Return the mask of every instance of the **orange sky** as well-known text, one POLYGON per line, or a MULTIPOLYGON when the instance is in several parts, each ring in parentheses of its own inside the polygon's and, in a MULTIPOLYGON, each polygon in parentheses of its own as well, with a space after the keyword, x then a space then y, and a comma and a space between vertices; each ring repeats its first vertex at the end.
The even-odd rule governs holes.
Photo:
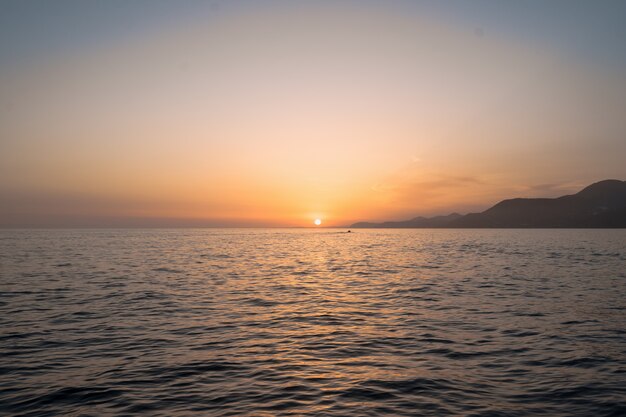
POLYGON ((5 66, 0 73, 0 226, 115 225, 237 225, 308 226, 318 217, 329 227, 361 220, 403 219, 417 216, 481 210, 503 198, 518 196, 558 196, 603 178, 626 178, 626 114, 626 74, 622 67, 601 65, 592 58, 576 56, 542 39, 530 39, 515 33, 479 31, 472 23, 434 13, 411 12, 382 3, 242 3, 236 6, 162 19, 129 33, 98 37, 82 44, 41 52, 5 66))

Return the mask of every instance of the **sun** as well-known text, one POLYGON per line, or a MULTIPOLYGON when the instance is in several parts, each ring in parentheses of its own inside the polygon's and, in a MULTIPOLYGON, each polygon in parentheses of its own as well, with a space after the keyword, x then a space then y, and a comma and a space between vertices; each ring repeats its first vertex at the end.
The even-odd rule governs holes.
POLYGON ((321 225, 322 222, 321 219, 315 219, 314 222, 315 225, 317 226, 321 225))

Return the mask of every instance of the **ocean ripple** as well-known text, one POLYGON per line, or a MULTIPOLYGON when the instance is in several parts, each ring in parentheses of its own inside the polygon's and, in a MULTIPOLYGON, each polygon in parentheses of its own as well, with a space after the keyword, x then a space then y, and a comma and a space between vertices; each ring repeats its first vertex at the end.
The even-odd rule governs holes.
POLYGON ((193 230, 106 230, 0 231, 0 415, 288 416, 352 416, 626 416, 626 273, 625 230, 362 230, 351 235, 330 230, 197 229, 193 230))

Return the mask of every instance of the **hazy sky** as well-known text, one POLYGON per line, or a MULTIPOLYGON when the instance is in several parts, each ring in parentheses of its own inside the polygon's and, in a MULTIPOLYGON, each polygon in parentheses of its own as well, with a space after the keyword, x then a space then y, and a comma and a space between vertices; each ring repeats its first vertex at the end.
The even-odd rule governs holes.
POLYGON ((416 216, 481 210, 506 197, 562 195, 604 178, 626 179, 626 2, 620 1, 231 1, 56 1, 0 0, 0 226, 80 226, 265 225, 308 226, 318 217, 327 225, 341 225, 360 220, 402 219, 416 216))

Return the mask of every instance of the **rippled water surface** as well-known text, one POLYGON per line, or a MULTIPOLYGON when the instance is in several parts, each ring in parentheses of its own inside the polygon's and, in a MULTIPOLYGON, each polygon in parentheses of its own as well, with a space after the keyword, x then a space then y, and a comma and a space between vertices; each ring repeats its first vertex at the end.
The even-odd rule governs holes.
POLYGON ((626 416, 626 230, 361 230, 348 234, 341 230, 197 229, 193 230, 114 230, 0 231, 0 415, 253 415, 372 416, 376 415, 559 416, 626 416))

